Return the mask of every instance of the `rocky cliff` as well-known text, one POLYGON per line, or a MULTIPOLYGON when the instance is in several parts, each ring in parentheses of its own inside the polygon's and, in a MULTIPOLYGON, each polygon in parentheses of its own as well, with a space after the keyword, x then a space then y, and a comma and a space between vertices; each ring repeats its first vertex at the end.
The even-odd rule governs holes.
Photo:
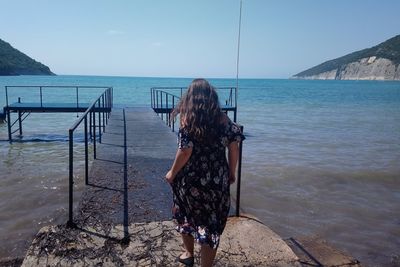
POLYGON ((328 61, 295 75, 291 78, 300 79, 346 80, 400 80, 400 34, 374 47, 355 52, 333 60, 328 61))
POLYGON ((14 48, 8 43, 0 39, 0 76, 3 75, 54 75, 47 66, 41 63, 36 61, 18 50, 14 48))

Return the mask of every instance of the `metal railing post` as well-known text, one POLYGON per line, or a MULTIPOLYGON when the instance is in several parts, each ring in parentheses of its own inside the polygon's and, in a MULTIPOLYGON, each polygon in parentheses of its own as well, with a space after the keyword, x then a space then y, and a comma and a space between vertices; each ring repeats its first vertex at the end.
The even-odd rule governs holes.
MULTIPOLYGON (((163 92, 160 93, 161 101, 161 108, 163 108, 163 92)), ((163 112, 161 112, 161 118, 163 121, 163 112)))
MULTIPOLYGON (((242 160, 242 151, 243 141, 241 141, 239 145, 239 157, 238 162, 237 179, 237 183, 236 202, 236 216, 238 217, 240 214, 240 202, 241 178, 242 160)), ((243 134, 243 126, 240 126, 241 131, 243 134)))
POLYGON ((169 121, 170 115, 169 117, 168 108, 168 94, 166 94, 166 113, 167 111, 166 116, 166 125, 170 126, 169 121))
POLYGON ((98 99, 98 105, 97 105, 99 110, 98 111, 98 117, 99 129, 98 133, 99 131, 99 143, 103 142, 101 140, 102 133, 101 130, 102 127, 101 124, 101 120, 100 105, 100 99, 98 99))
POLYGON ((85 151, 85 183, 87 186, 88 182, 88 129, 87 120, 87 116, 85 116, 84 121, 84 133, 85 151))
POLYGON ((93 112, 92 110, 93 116, 93 141, 94 139, 93 147, 94 159, 98 158, 97 157, 96 148, 96 116, 95 107, 93 107, 93 112))
POLYGON ((153 106, 156 107, 156 92, 153 88, 153 106))
POLYGON ((18 111, 18 117, 19 129, 19 133, 21 137, 22 134, 22 124, 21 111, 18 111))
MULTIPOLYGON (((22 123, 21 112, 19 109, 18 114, 18 119, 19 133, 21 137, 22 134, 22 123)), ((18 97, 18 103, 21 103, 21 97, 18 97)))
POLYGON ((6 106, 8 106, 8 86, 5 86, 6 102, 6 106))
POLYGON ((104 96, 106 95, 102 94, 102 99, 101 97, 102 101, 102 112, 103 128, 103 132, 105 132, 105 101, 104 96))
POLYGON ((92 113, 90 110, 89 115, 89 134, 91 140, 93 138, 92 133, 92 113))
POLYGON ((114 92, 113 91, 113 87, 111 87, 111 95, 110 99, 111 101, 111 106, 110 106, 112 109, 113 105, 113 98, 114 92))
POLYGON ((107 89, 106 93, 105 97, 106 95, 106 102, 105 104, 107 109, 106 114, 106 123, 108 126, 108 117, 109 113, 108 108, 109 110, 109 102, 108 89, 107 89))
POLYGON ((159 102, 158 97, 159 93, 160 92, 156 91, 156 97, 157 109, 159 106, 159 102))
POLYGON ((8 108, 7 111, 7 118, 8 132, 9 142, 12 143, 12 139, 11 118, 10 110, 8 108))
MULTIPOLYGON (((174 132, 175 119, 176 118, 172 117, 172 132, 174 132)), ((173 94, 172 109, 173 111, 175 108, 175 97, 173 94)))
POLYGON ((67 223, 67 224, 69 227, 73 227, 74 226, 73 217, 73 130, 70 129, 69 132, 69 219, 67 223))

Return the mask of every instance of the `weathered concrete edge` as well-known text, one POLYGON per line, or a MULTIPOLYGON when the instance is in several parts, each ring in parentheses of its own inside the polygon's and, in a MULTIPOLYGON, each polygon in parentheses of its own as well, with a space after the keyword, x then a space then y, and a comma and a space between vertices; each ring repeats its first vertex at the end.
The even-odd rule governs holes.
MULTIPOLYGON (((139 223, 129 225, 130 243, 124 245, 121 241, 124 235, 124 227, 120 225, 113 226, 112 230, 107 234, 95 229, 67 229, 62 225, 45 227, 40 230, 28 250, 22 266, 38 266, 49 265, 54 266, 73 265, 78 266, 82 265, 111 264, 120 264, 128 266, 167 266, 174 265, 175 257, 179 255, 182 250, 180 236, 174 229, 174 223, 170 220, 161 222, 139 223)), ((230 217, 227 224, 226 229, 221 239, 221 243, 216 257, 215 266, 241 266, 245 263, 251 266, 301 266, 297 257, 284 240, 266 226, 250 218, 238 217, 230 217)), ((198 255, 199 246, 195 247, 198 255)), ((199 262, 198 257, 195 262, 199 262)))

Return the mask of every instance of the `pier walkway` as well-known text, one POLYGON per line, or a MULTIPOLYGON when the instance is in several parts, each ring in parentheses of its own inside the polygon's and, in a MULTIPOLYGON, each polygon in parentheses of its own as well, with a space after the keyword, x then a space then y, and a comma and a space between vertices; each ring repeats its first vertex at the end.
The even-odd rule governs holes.
POLYGON ((97 146, 97 157, 93 163, 89 177, 89 184, 85 190, 78 208, 77 220, 79 225, 88 225, 93 226, 100 225, 123 224, 127 225, 131 223, 146 222, 153 220, 166 220, 170 218, 171 212, 171 194, 169 186, 163 178, 170 166, 176 150, 176 136, 160 119, 150 108, 131 108, 125 110, 125 117, 126 125, 124 125, 124 113, 122 109, 113 111, 105 132, 102 137, 102 143, 97 146), (124 134, 126 126, 126 137, 124 134))

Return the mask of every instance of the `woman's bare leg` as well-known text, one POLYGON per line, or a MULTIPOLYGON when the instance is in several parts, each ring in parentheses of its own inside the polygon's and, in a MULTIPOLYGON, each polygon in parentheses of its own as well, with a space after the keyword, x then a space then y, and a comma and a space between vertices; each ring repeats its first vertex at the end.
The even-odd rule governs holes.
POLYGON ((214 259, 216 255, 217 249, 214 249, 212 248, 208 245, 202 245, 201 248, 201 267, 211 267, 213 263, 214 259))
POLYGON ((182 257, 184 258, 193 257, 194 251, 194 239, 192 235, 188 234, 183 234, 183 233, 181 234, 185 250, 186 250, 186 256, 182 257))

